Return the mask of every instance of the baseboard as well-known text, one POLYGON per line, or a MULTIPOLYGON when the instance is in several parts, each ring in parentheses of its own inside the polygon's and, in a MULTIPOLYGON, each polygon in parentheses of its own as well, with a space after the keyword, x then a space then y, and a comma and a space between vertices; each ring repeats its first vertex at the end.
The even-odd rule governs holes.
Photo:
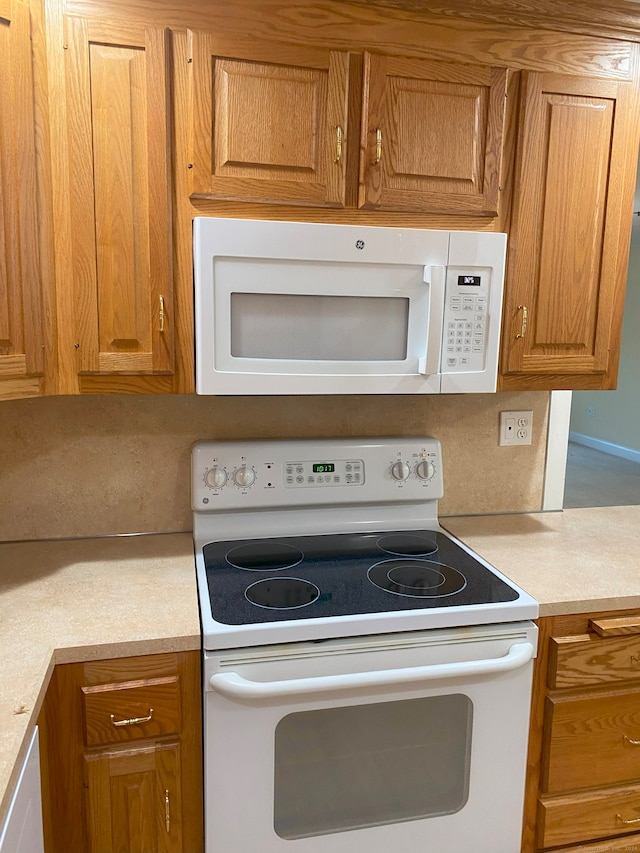
POLYGON ((595 438, 582 434, 570 431, 569 434, 569 441, 586 446, 599 451, 635 462, 640 464, 640 451, 595 438))

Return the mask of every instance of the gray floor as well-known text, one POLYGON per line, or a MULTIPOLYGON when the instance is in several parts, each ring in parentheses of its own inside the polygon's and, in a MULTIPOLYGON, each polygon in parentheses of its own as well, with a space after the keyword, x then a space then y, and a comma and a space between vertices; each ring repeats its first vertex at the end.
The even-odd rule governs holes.
POLYGON ((577 444, 569 442, 564 499, 564 508, 630 505, 640 504, 640 463, 636 463, 577 444))

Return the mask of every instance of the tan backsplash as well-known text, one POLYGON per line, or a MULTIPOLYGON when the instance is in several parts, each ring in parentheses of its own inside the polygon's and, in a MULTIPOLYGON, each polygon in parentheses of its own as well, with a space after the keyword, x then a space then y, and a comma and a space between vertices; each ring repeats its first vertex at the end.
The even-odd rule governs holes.
POLYGON ((191 530, 190 487, 190 447, 197 439, 303 438, 353 436, 433 435, 443 442, 445 495, 440 505, 440 515, 452 515, 539 510, 542 498, 549 395, 546 391, 433 397, 398 396, 304 397, 88 396, 20 400, 0 403, 0 541, 147 532, 191 530), (499 411, 533 409, 534 444, 530 447, 497 447, 499 411))

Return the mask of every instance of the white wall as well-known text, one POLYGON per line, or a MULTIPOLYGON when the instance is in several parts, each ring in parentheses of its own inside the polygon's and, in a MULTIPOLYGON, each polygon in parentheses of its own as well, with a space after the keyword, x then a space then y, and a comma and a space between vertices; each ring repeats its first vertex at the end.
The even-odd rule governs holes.
MULTIPOLYGON (((631 247, 623 326, 621 357, 617 389, 613 391, 587 392, 573 392, 570 427, 571 433, 576 433, 634 451, 640 451, 640 216, 633 215, 631 247), (594 410, 592 415, 587 414, 590 407, 594 410)), ((640 211, 640 179, 636 186, 634 211, 640 211)))

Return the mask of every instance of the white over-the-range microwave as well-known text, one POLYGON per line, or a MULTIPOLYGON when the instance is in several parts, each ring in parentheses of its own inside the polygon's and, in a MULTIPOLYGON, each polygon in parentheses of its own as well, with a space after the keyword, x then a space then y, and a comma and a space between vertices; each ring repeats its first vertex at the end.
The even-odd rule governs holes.
POLYGON ((195 315, 196 329, 196 392, 221 395, 482 393, 496 391, 506 245, 506 234, 498 233, 195 217, 194 224, 195 315))

